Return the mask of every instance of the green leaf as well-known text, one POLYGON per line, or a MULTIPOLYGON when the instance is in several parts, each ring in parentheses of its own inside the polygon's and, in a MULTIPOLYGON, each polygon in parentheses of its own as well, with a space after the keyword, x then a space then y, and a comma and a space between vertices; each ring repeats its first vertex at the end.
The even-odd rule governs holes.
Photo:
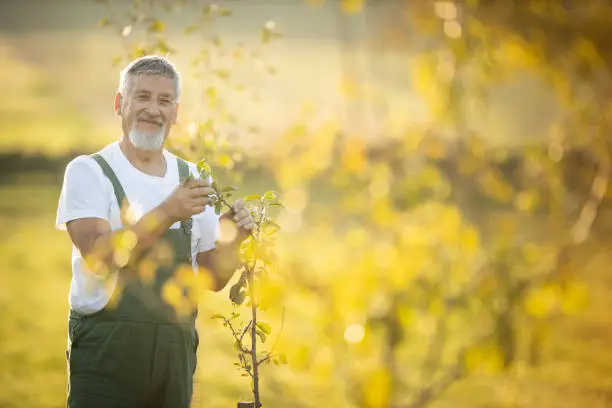
POLYGON ((228 70, 215 70, 214 73, 220 78, 225 80, 229 79, 230 74, 228 70))
POLYGON ((245 202, 250 201, 260 200, 262 196, 254 194, 253 195, 249 195, 247 196, 243 199, 245 202))
POLYGON ((109 25, 110 24, 110 20, 107 18, 103 18, 99 20, 97 24, 100 27, 105 27, 109 25))
POLYGON ((264 200, 273 202, 277 202, 279 197, 278 193, 277 193, 273 191, 268 191, 264 193, 263 198, 264 200))
POLYGON ((174 52, 174 50, 169 47, 164 41, 160 39, 157 43, 156 46, 160 53, 163 54, 173 54, 174 52))
POLYGON ((115 57, 114 57, 111 64, 112 64, 112 67, 116 67, 122 60, 122 58, 121 56, 117 56, 115 57))
POLYGON ((267 335, 263 332, 257 329, 256 334, 260 339, 262 343, 265 343, 267 338, 267 335))
POLYGON ((215 212, 218 215, 220 215, 223 207, 223 203, 220 201, 219 201, 214 204, 215 212))
POLYGON ((265 322, 258 322, 256 326, 259 329, 266 334, 270 334, 271 332, 271 328, 269 324, 265 322))
POLYGON ((187 27, 186 27, 184 31, 185 34, 187 35, 192 33, 198 30, 198 26, 196 25, 191 25, 187 27))
POLYGON ((270 40, 271 42, 271 33, 269 29, 263 28, 261 32, 260 38, 262 43, 268 43, 270 40))
POLYGON ((274 201, 276 202, 272 202, 268 204, 268 207, 280 207, 284 208, 285 207, 284 204, 283 204, 279 201, 274 201))
POLYGON ((212 170, 210 166, 205 160, 202 160, 197 163, 197 167, 198 171, 199 172, 202 179, 207 179, 212 176, 212 170))
POLYGON ((281 227, 276 223, 272 221, 268 221, 266 224, 265 229, 266 233, 270 235, 272 235, 276 233, 281 230, 281 227))
POLYGON ((222 193, 231 192, 229 191, 234 191, 238 190, 238 187, 234 186, 225 186, 227 187, 223 187, 220 191, 222 193))
POLYGON ((229 297, 232 302, 238 305, 241 305, 244 301, 246 297, 246 292, 247 291, 243 290, 243 286, 239 283, 233 285, 230 289, 229 297))
POLYGON ((211 319, 225 319, 225 316, 224 316, 220 314, 215 314, 211 316, 211 319))
POLYGON ((160 33, 164 31, 165 31, 165 23, 157 19, 154 19, 149 26, 148 29, 151 32, 156 32, 160 33))

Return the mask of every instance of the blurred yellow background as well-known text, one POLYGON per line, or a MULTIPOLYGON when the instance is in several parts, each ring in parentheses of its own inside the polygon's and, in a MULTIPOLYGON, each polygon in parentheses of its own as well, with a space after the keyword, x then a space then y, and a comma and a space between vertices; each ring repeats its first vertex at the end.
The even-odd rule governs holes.
MULTIPOLYGON (((70 242, 66 233, 54 230, 55 213, 65 164, 77 155, 95 151, 119 136, 118 120, 111 111, 121 65, 112 66, 112 59, 123 53, 120 35, 96 25, 106 12, 101 2, 80 0, 4 0, 0 5, 0 176, 0 408, 34 407, 45 408, 65 406, 66 384, 65 346, 70 274, 70 242)), ((253 58, 235 79, 258 92, 258 103, 228 92, 226 102, 245 125, 259 127, 256 137, 238 133, 234 140, 255 156, 273 151, 279 138, 314 105, 317 113, 307 119, 316 125, 333 116, 342 131, 377 139, 390 130, 426 123, 432 119, 419 96, 405 84, 416 56, 384 47, 376 48, 370 43, 373 24, 386 16, 384 7, 363 14, 345 15, 331 4, 315 7, 296 1, 226 2, 235 14, 215 27, 224 43, 255 46, 260 42, 259 29, 270 20, 285 37, 263 49, 263 61, 253 58), (381 90, 384 106, 347 99, 347 77, 375 83, 381 90), (278 73, 262 75, 270 64, 278 73), (391 117, 390 124, 381 124, 380 116, 391 117)), ((609 274, 612 257, 608 251, 610 216, 609 209, 601 214, 592 237, 572 254, 572 264, 589 290, 589 303, 583 313, 551 319, 537 369, 522 363, 512 370, 492 377, 479 377, 453 388, 432 406, 440 407, 612 407, 612 354, 608 351, 612 336, 612 280, 609 274)), ((552 91, 526 71, 514 81, 495 87, 487 114, 476 113, 466 121, 490 136, 491 144, 515 148, 542 143, 560 107, 552 91)), ((227 330, 209 319, 210 314, 230 311, 226 291, 205 298, 195 407, 232 407, 240 399, 250 400, 248 382, 233 368, 234 352, 227 330)), ((323 373, 321 382, 304 382, 310 368, 290 361, 288 366, 263 368, 264 405, 270 407, 328 407, 377 406, 342 396, 358 391, 347 386, 343 377, 323 373)), ((182 129, 206 115, 198 97, 209 78, 195 78, 190 62, 203 41, 184 35, 178 25, 193 16, 188 9, 172 13, 166 21, 168 43, 179 50, 173 58, 183 75, 182 129)), ((304 316, 325 310, 316 294, 286 302, 304 316)), ((325 339, 313 344, 314 369, 324 370, 330 360, 325 339)), ((287 343, 304 331, 297 316, 287 312, 287 343)), ((274 180, 255 179, 246 174, 243 181, 246 193, 274 185, 274 180)), ((333 271, 338 255, 330 249, 317 255, 333 271)), ((517 226, 534 235, 546 234, 530 219, 517 226)), ((403 370, 411 372, 411 359, 397 361, 403 370)), ((337 242, 336 236, 318 240, 320 245, 337 242)), ((342 333, 347 322, 337 321, 338 328, 342 333)), ((285 216, 285 225, 291 225, 291 214, 285 216)), ((358 361, 336 361, 341 366, 358 361)), ((322 330, 313 337, 326 338, 322 330)), ((231 70, 234 64, 220 59, 231 70)))

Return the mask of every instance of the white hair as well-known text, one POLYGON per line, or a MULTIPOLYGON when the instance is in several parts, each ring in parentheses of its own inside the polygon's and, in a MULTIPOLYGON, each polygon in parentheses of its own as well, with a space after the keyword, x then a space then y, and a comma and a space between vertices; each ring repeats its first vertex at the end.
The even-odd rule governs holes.
POLYGON ((126 66, 121 72, 118 92, 125 97, 128 87, 130 77, 145 74, 156 75, 165 77, 171 79, 175 82, 176 94, 176 102, 179 102, 181 92, 180 81, 180 74, 174 65, 165 57, 154 55, 150 55, 136 59, 126 66))

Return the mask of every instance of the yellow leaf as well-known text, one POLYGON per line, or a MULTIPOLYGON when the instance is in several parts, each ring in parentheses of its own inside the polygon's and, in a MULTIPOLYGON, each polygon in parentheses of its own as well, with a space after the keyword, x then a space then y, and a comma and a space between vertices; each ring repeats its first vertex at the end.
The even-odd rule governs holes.
POLYGON ((340 5, 342 10, 347 13, 352 14, 359 13, 363 8, 365 1, 366 0, 340 0, 340 5))
POLYGON ((564 288, 564 292, 561 298, 561 307, 564 313, 568 314, 572 314, 580 311, 584 309, 588 302, 588 290, 587 285, 576 282, 570 284, 564 288))
POLYGON ((161 21, 156 19, 154 20, 153 20, 149 26, 149 31, 154 32, 163 32, 165 29, 165 23, 164 23, 161 21))
POLYGON ((109 19, 107 18, 103 18, 98 21, 98 26, 101 27, 105 27, 109 25, 110 23, 109 19))
POLYGON ((181 304, 183 300, 182 293, 180 286, 176 284, 173 280, 169 280, 163 285, 162 290, 162 298, 167 304, 176 308, 181 304))
POLYGON ((466 370, 470 373, 479 373, 494 374, 500 372, 504 364, 504 360, 502 352, 496 345, 490 344, 485 344, 485 345, 473 347, 467 350, 464 356, 464 365, 466 370))
POLYGON ((234 162, 230 155, 225 153, 226 154, 221 154, 217 159, 217 164, 222 167, 224 167, 230 169, 234 166, 234 162))
POLYGON ((379 369, 372 373, 369 379, 365 385, 363 391, 364 406, 368 408, 384 408, 389 406, 390 394, 390 378, 388 373, 384 369, 379 369))
POLYGON ((462 241, 463 247, 469 255, 474 255, 478 249, 480 244, 480 237, 478 233, 475 229, 467 229, 462 235, 462 241))
POLYGON ((113 255, 113 259, 115 263, 118 267, 123 267, 127 265, 129 261, 130 255, 130 251, 120 248, 119 248, 115 250, 113 255))
POLYGON ((528 191, 523 191, 519 193, 515 199, 514 204, 517 209, 522 212, 530 212, 534 210, 536 206, 538 201, 538 197, 536 192, 532 190, 526 190, 528 191))
POLYGON ((425 153, 429 158, 436 159, 440 159, 446 157, 446 147, 444 141, 440 138, 435 137, 431 137, 423 140, 423 148, 425 153))
POLYGON ((155 263, 147 259, 140 262, 138 268, 138 275, 141 281, 146 285, 153 283, 155 277, 156 267, 155 263))
POLYGON ((366 161, 363 143, 360 141, 354 139, 349 141, 344 151, 341 159, 344 168, 350 173, 358 173, 363 170, 365 165, 366 161))
POLYGON ((211 108, 215 108, 218 104, 218 98, 216 89, 212 87, 208 87, 205 91, 208 101, 208 103, 211 108))
POLYGON ((556 308, 559 300, 559 292, 557 288, 551 285, 546 285, 530 292, 525 299, 524 304, 526 311, 533 316, 538 317, 545 317, 550 315, 556 308))
POLYGON ((582 38, 577 40, 574 48, 577 54, 588 62, 594 64, 599 63, 601 60, 596 48, 591 41, 586 39, 582 38))

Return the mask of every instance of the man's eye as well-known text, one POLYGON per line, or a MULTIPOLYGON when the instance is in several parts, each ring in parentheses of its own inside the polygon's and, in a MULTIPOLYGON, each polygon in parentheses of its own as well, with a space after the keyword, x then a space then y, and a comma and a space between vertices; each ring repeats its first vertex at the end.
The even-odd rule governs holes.
POLYGON ((142 101, 146 100, 149 98, 145 95, 139 95, 138 97, 137 95, 137 100, 142 101))
POLYGON ((171 101, 166 99, 162 99, 161 102, 161 104, 166 106, 171 104, 171 101))

